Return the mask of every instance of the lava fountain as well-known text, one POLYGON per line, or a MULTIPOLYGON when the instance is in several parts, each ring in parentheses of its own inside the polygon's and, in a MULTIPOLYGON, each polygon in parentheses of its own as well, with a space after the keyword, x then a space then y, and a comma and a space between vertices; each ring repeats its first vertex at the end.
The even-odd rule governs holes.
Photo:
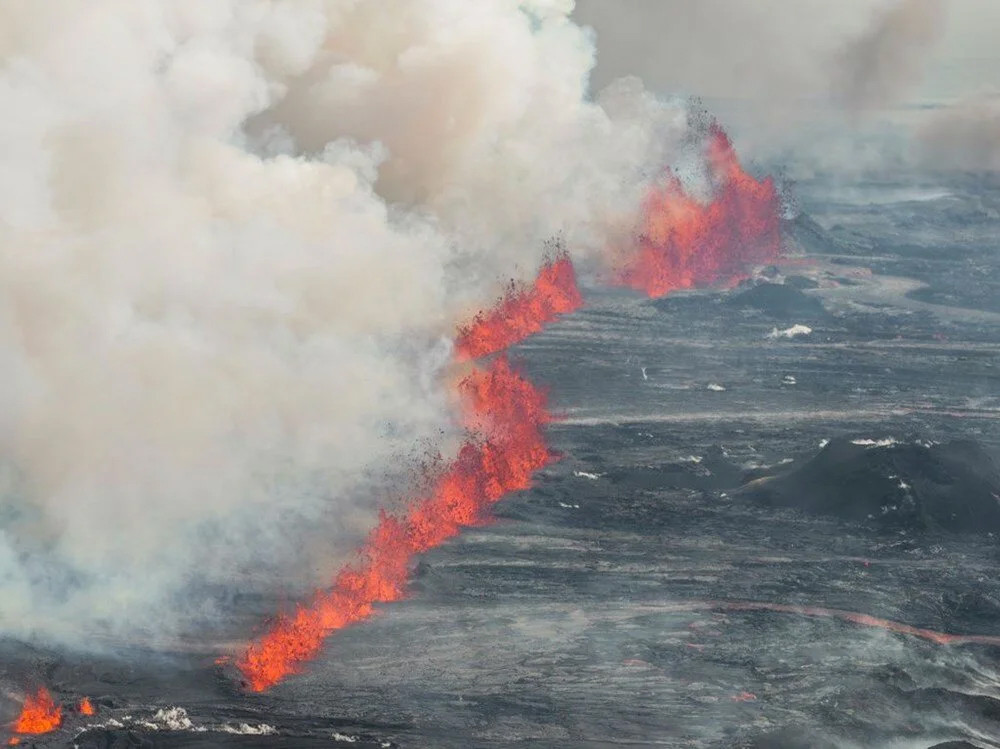
POLYGON ((706 160, 713 191, 711 201, 704 203, 689 195, 675 175, 668 173, 662 184, 651 189, 644 203, 636 248, 628 254, 618 272, 616 282, 643 292, 652 297, 659 297, 676 290, 716 284, 730 284, 740 279, 750 266, 776 260, 781 254, 780 201, 773 178, 757 180, 743 169, 728 137, 718 124, 711 127, 706 149, 706 160))
MULTIPOLYGON (((62 722, 62 709, 54 700, 46 688, 39 688, 35 695, 30 695, 26 698, 19 715, 12 725, 12 729, 16 734, 27 735, 37 735, 47 733, 59 728, 62 722)), ((20 738, 15 736, 8 743, 13 746, 20 743, 20 738)))
POLYGON ((575 272, 569 257, 562 253, 545 264, 534 283, 528 287, 512 283, 503 297, 492 309, 482 312, 470 323, 459 330, 455 345, 457 358, 462 361, 471 360, 506 349, 514 343, 542 330, 544 326, 560 315, 574 311, 582 305, 582 298, 577 285, 575 272))
POLYGON ((488 508, 507 493, 529 487, 532 473, 552 460, 542 429, 550 421, 545 396, 501 357, 487 370, 475 369, 459 385, 466 422, 472 434, 452 464, 434 482, 428 496, 413 503, 401 517, 383 513, 364 543, 357 562, 342 569, 329 590, 318 591, 309 603, 298 606, 294 612, 279 617, 269 632, 248 647, 236 663, 250 689, 260 692, 272 686, 316 656, 325 638, 332 632, 373 615, 375 605, 403 598, 413 557, 458 534, 462 527, 484 523, 488 508))
MULTIPOLYGON (((327 635, 373 615, 376 604, 400 600, 404 595, 414 557, 457 535, 463 527, 485 523, 491 506, 509 492, 529 488, 533 472, 554 459, 544 439, 543 427, 551 420, 544 395, 516 371, 504 358, 497 358, 488 369, 476 369, 459 384, 464 420, 471 436, 453 461, 432 483, 428 496, 413 502, 401 516, 382 513, 360 549, 357 560, 338 572, 331 587, 315 592, 311 600, 278 617, 266 633, 248 646, 235 662, 250 690, 264 691, 298 670, 318 654, 327 635)), ((737 277, 749 264, 777 257, 781 245, 777 194, 772 180, 757 181, 743 170, 724 131, 713 127, 706 154, 716 194, 707 206, 686 195, 675 177, 651 192, 643 208, 645 226, 638 253, 629 260, 618 281, 658 297, 670 291, 737 277)), ((574 311, 583 304, 569 256, 561 254, 547 261, 530 287, 514 284, 492 309, 484 311, 458 331, 455 347, 457 359, 464 362, 498 352, 540 330, 559 315, 574 311)))

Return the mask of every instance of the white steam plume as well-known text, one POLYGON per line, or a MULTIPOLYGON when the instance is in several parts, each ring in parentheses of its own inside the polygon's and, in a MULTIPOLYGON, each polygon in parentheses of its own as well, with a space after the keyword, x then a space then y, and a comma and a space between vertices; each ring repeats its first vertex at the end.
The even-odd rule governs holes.
POLYGON ((635 81, 618 84, 596 104, 586 98, 593 51, 589 35, 567 19, 573 3, 557 0, 124 0, 11 0, 0 4, 0 375, 4 384, 0 440, 0 632, 88 645, 95 630, 126 638, 170 635, 213 617, 217 586, 265 588, 286 575, 284 586, 317 583, 370 525, 398 460, 455 445, 443 373, 455 324, 494 298, 504 277, 534 275, 548 239, 560 233, 579 258, 595 257, 628 221, 642 191, 685 136, 684 108, 656 102, 635 81))

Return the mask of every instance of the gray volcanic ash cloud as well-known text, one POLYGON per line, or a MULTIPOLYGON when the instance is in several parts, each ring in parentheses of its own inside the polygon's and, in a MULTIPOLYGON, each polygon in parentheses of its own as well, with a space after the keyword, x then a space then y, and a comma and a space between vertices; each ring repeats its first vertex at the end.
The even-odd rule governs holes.
POLYGON ((947 18, 945 0, 903 0, 875 16, 869 29, 845 44, 839 55, 834 84, 837 97, 851 110, 863 110, 883 107, 897 102, 922 79, 929 51, 943 36, 947 18))
POLYGON ((985 172, 1000 172, 1000 93, 989 92, 976 96, 972 96, 934 112, 918 133, 918 153, 924 164, 934 169, 950 171, 985 172))
POLYGON ((295 569, 295 585, 312 586, 305 568, 322 577, 369 526, 386 489, 386 466, 427 451, 454 449, 456 429, 442 372, 456 325, 493 299, 510 273, 531 277, 541 261, 546 240, 559 233, 577 256, 595 260, 632 217, 641 195, 687 134, 686 110, 651 98, 635 81, 614 87, 596 103, 586 93, 594 54, 591 37, 567 18, 573 4, 558 0, 403 0, 301 0, 15 2, 0 4, 0 371, 4 384, 0 424, 0 632, 87 645, 96 629, 124 636, 169 634, 214 615, 212 597, 193 594, 212 583, 265 585, 295 569))
POLYGON ((598 81, 628 72, 640 75, 652 86, 721 100, 731 99, 765 108, 791 103, 836 104, 853 110, 888 105, 919 82, 930 51, 946 27, 947 11, 945 0, 853 0, 846 2, 762 0, 750 3, 733 0, 704 0, 695 4, 684 0, 638 0, 625 4, 580 0, 575 16, 597 29, 599 54, 598 81))

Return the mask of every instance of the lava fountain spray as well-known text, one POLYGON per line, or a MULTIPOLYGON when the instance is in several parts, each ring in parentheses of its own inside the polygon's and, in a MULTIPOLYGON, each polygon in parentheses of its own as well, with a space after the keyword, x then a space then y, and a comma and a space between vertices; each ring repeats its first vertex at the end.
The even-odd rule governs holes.
MULTIPOLYGON (((12 729, 16 734, 25 735, 37 735, 50 732, 58 728, 62 723, 62 710, 45 688, 39 688, 35 695, 30 695, 26 698, 19 715, 12 725, 12 729)), ((9 740, 9 745, 20 745, 20 738, 16 736, 9 740)))
MULTIPOLYGON (((315 657, 328 634, 373 615, 375 605, 403 598, 414 556, 435 547, 459 533, 461 528, 486 522, 489 508, 507 493, 530 487, 532 473, 553 460, 542 432, 551 419, 544 394, 514 369, 505 357, 499 357, 486 369, 476 368, 458 384, 464 425, 470 435, 452 463, 434 481, 428 496, 413 502, 401 517, 383 513, 362 546, 356 562, 341 569, 330 588, 315 592, 311 601, 278 618, 267 633, 248 647, 236 663, 250 689, 259 692, 271 687, 315 657)), ((545 263, 532 286, 520 287, 514 284, 493 309, 480 313, 471 324, 460 329, 455 350, 460 361, 499 351, 538 331, 557 315, 577 309, 582 302, 570 258, 560 255, 545 263)))
POLYGON ((645 201, 636 249, 627 253, 616 280, 621 284, 643 292, 652 297, 660 297, 674 290, 737 282, 750 266, 777 260, 781 251, 780 201, 773 178, 757 180, 743 169, 728 137, 721 127, 715 123, 710 130, 706 150, 706 158, 713 195, 707 204, 688 194, 676 176, 667 174, 662 184, 651 189, 645 201))
POLYGON ((455 461, 438 477, 428 497, 414 502, 406 513, 398 517, 383 513, 361 549, 358 562, 341 570, 330 590, 317 592, 310 603, 298 607, 293 614, 281 616, 268 633, 250 646, 236 663, 250 688, 257 692, 267 689, 316 656, 327 634, 371 616, 376 604, 403 598, 413 557, 456 535, 463 526, 475 525, 486 520, 488 508, 507 493, 529 487, 532 473, 552 460, 542 432, 549 419, 544 395, 500 357, 485 370, 476 369, 458 385, 468 425, 473 435, 461 449, 455 461))
POLYGON ((503 350, 518 341, 541 330, 558 316, 574 311, 582 305, 582 299, 577 285, 575 272, 569 257, 563 253, 545 264, 534 284, 526 287, 513 282, 500 302, 491 310, 482 312, 469 324, 460 328, 455 347, 459 360, 470 360, 503 350))
MULTIPOLYGON (((235 662, 250 690, 267 690, 316 656, 328 634, 373 615, 375 605, 403 598, 414 556, 435 547, 459 533, 462 527, 484 523, 490 507, 507 493, 530 487, 532 473, 552 460, 542 429, 550 420, 543 394, 511 367, 505 358, 498 358, 487 370, 475 369, 459 386, 465 424, 471 435, 453 463, 437 479, 429 496, 413 503, 401 517, 383 513, 358 553, 358 561, 342 569, 329 589, 316 592, 311 601, 278 618, 268 632, 251 644, 235 662)), ((645 237, 622 280, 655 296, 672 290, 734 278, 758 260, 775 258, 780 250, 778 202, 772 181, 759 182, 744 172, 722 128, 713 127, 707 149, 708 165, 719 192, 707 208, 680 192, 680 182, 671 180, 668 193, 654 192, 645 206, 644 219, 658 234, 645 237)), ((496 305, 459 329, 455 349, 460 362, 498 352, 538 331, 561 314, 570 312, 583 305, 570 257, 560 254, 545 263, 532 286, 512 285, 496 305)))

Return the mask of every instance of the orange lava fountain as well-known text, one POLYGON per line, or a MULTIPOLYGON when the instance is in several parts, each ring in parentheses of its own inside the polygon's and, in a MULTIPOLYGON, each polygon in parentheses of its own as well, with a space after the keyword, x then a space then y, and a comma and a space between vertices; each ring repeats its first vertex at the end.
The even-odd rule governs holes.
POLYGON ((459 330, 455 345, 458 359, 466 361, 504 350, 513 344, 543 329, 544 325, 552 321, 559 315, 574 311, 583 305, 571 260, 564 253, 548 262, 541 270, 535 282, 528 288, 512 283, 504 297, 490 310, 482 312, 470 323, 459 330))
POLYGON ((502 357, 487 370, 474 370, 460 385, 466 420, 477 436, 462 447, 456 459, 435 482, 429 496, 412 504, 400 518, 383 513, 364 543, 357 563, 343 568, 330 589, 317 592, 309 603, 298 607, 294 613, 281 616, 267 634, 249 646, 236 663, 250 688, 260 692, 275 684, 317 655, 327 634, 373 615, 375 604, 399 600, 404 595, 413 557, 456 535, 462 527, 484 522, 488 508, 508 492, 528 488, 532 473, 553 459, 544 439, 543 428, 550 421, 545 396, 510 366, 502 357))
MULTIPOLYGON (((53 699, 49 692, 44 688, 40 688, 35 695, 29 695, 25 700, 20 714, 12 725, 13 731, 18 734, 30 734, 34 735, 47 733, 59 728, 62 722, 62 709, 53 699)), ((10 740, 9 745, 17 745, 21 740, 16 737, 10 740)))
POLYGON ((87 716, 91 716, 95 714, 95 709, 89 698, 83 696, 78 705, 78 712, 82 715, 87 716))
POLYGON ((706 205, 687 194, 676 176, 668 175, 665 184, 650 191, 643 207, 643 221, 636 250, 628 256, 618 275, 617 282, 656 298, 675 290, 715 284, 730 284, 740 279, 750 266, 776 260, 781 252, 780 201, 772 178, 759 181, 744 171, 725 132, 717 125, 713 125, 707 148, 707 160, 715 192, 713 199, 706 205))

